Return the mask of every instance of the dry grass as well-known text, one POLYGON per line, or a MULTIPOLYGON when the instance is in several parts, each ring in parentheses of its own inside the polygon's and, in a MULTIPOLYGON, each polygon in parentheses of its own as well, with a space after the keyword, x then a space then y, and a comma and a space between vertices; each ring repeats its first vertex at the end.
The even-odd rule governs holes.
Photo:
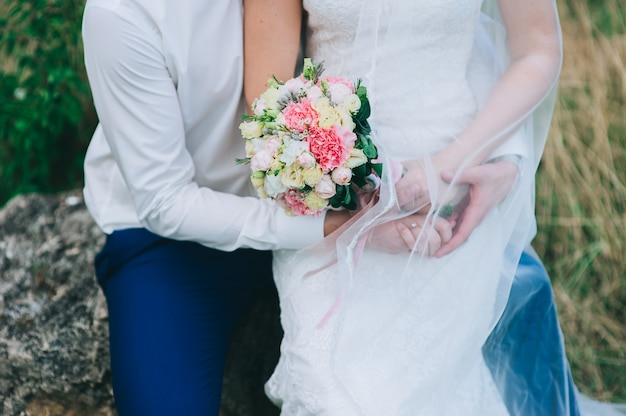
POLYGON ((604 35, 592 21, 593 11, 589 11, 586 0, 561 0, 560 5, 564 38, 564 64, 560 87, 560 96, 537 182, 537 214, 539 230, 535 245, 552 277, 570 361, 578 387, 590 395, 604 400, 626 401, 626 270, 624 256, 626 248, 626 28, 619 20, 618 0, 604 0, 604 11, 615 18, 611 25, 612 36, 604 35))

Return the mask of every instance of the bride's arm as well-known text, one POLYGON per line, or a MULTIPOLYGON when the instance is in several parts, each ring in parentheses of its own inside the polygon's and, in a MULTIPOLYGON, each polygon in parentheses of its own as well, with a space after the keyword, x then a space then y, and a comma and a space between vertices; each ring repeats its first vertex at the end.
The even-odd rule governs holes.
MULTIPOLYGON (((274 76, 280 80, 285 81, 294 76, 300 43, 300 37, 302 21, 302 5, 301 0, 244 0, 244 91, 248 108, 250 114, 253 101, 267 89, 267 80, 274 76)), ((324 219, 324 236, 329 235, 350 218, 350 214, 346 211, 328 211, 324 219)))
POLYGON ((253 100, 266 90, 268 79, 274 76, 280 80, 285 81, 293 77, 298 55, 302 18, 302 7, 301 0, 244 0, 244 89, 247 105, 250 112, 253 100))
MULTIPOLYGON (((470 156, 467 167, 474 166, 484 162, 487 158, 508 136, 503 133, 513 127, 529 113, 536 106, 555 83, 560 69, 561 59, 560 33, 557 12, 552 0, 498 0, 499 7, 508 35, 511 64, 492 92, 484 106, 473 121, 459 137, 441 152, 433 156, 432 163, 437 174, 450 169, 456 169, 470 156)), ((416 208, 428 204, 428 187, 426 178, 419 163, 407 162, 408 172, 398 184, 398 197, 401 204, 416 208)), ((445 184, 440 182, 440 186, 445 189, 445 184)))

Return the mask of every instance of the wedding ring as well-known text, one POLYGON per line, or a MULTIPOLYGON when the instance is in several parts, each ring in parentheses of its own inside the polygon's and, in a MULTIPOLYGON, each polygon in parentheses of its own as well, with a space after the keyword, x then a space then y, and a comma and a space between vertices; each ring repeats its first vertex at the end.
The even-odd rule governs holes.
POLYGON ((412 228, 416 228, 417 226, 417 224, 415 223, 411 223, 410 226, 412 228))

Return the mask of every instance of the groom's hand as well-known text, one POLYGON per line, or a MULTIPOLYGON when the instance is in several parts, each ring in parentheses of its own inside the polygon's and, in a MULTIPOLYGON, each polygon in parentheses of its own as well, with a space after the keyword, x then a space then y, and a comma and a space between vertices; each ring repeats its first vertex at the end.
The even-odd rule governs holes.
MULTIPOLYGON (((440 247, 435 253, 435 257, 442 257, 452 252, 466 241, 488 212, 506 197, 516 180, 518 169, 513 163, 506 161, 484 164, 466 169, 456 178, 457 184, 465 184, 469 186, 469 192, 455 211, 459 213, 452 238, 440 247)), ((448 182, 452 182, 455 171, 447 171, 442 173, 442 178, 448 182)))

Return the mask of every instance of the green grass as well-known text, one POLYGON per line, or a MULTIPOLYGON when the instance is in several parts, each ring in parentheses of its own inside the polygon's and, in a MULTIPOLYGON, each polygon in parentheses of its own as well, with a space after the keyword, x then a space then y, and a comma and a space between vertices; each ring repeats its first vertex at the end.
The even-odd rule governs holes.
POLYGON ((626 49, 626 21, 623 6, 618 7, 619 0, 561 0, 559 4, 564 36, 564 61, 559 98, 550 135, 537 179, 537 216, 540 230, 534 244, 552 278, 567 349, 575 380, 581 391, 599 399, 626 402, 626 264, 623 259, 626 248, 626 49))

